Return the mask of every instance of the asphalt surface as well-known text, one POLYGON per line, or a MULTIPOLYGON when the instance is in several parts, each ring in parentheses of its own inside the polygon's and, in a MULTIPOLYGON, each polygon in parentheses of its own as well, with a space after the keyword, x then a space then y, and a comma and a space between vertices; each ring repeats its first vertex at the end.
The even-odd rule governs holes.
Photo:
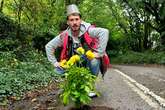
MULTIPOLYGON (((100 77, 96 84, 98 92, 99 91, 101 95, 102 96, 93 99, 92 103, 93 105, 106 106, 113 108, 116 110, 165 110, 165 108, 164 108, 160 105, 155 100, 148 96, 132 84, 124 77, 115 70, 117 69, 109 69, 104 78, 104 80, 99 76, 100 77)), ((125 72, 129 71, 130 73, 135 74, 130 71, 129 66, 126 70, 124 65, 117 68, 121 68, 125 70, 125 72)), ((143 71, 143 67, 135 67, 134 71, 136 74, 139 70, 143 71)), ((161 76, 161 71, 159 75, 161 76)), ((145 84, 144 78, 143 81, 145 84)), ((133 68, 131 67, 130 67, 131 69, 133 68)), ((149 81, 146 82, 149 83, 149 81)), ((140 79, 139 77, 138 79, 140 79)), ((136 78, 136 75, 135 76, 136 78)))
POLYGON ((120 70, 129 76, 134 79, 139 83, 140 83, 148 88, 156 94, 162 97, 163 98, 165 98, 165 66, 149 66, 151 67, 147 66, 127 66, 121 65, 123 66, 119 65, 121 66, 117 65, 115 65, 114 67, 120 70))

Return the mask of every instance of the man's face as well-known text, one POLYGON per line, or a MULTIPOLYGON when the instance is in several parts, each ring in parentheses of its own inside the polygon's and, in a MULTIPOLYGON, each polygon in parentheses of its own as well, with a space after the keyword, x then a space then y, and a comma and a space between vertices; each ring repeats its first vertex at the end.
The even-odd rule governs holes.
POLYGON ((67 24, 68 22, 68 24, 71 28, 73 32, 78 31, 80 29, 81 19, 79 15, 71 15, 69 16, 68 17, 67 24))

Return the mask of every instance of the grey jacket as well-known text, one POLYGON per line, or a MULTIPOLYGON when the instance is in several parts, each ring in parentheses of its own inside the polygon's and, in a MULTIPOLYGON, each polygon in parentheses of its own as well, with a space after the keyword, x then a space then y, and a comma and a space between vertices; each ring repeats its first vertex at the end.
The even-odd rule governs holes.
MULTIPOLYGON (((89 23, 87 23, 83 21, 82 22, 80 26, 80 30, 79 35, 78 37, 82 36, 87 30, 88 32, 91 37, 95 37, 98 38, 98 49, 97 47, 96 52, 98 52, 101 57, 104 53, 106 49, 107 44, 109 36, 109 31, 107 29, 103 28, 95 27, 97 28, 93 28, 89 27, 92 25, 89 23)), ((56 48, 61 47, 62 47, 63 43, 63 41, 60 36, 62 35, 60 34, 46 44, 45 49, 46 47, 46 53, 49 61, 53 64, 56 62, 57 62, 57 60, 54 54, 56 49, 56 48)), ((71 37, 73 37, 72 33, 71 35, 71 30, 69 26, 64 32, 68 32, 68 35, 71 37)))

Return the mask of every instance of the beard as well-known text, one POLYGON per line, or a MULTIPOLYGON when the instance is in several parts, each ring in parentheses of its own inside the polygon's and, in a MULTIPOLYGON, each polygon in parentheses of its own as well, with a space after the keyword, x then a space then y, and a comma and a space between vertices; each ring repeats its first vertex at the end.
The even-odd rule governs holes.
POLYGON ((80 27, 81 26, 75 25, 71 27, 72 31, 74 32, 75 31, 79 31, 80 27))

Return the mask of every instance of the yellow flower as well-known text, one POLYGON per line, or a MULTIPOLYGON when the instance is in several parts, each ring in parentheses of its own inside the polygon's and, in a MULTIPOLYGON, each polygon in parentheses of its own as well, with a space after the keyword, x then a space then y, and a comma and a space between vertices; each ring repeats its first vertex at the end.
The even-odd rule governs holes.
POLYGON ((68 68, 69 67, 73 65, 74 64, 70 59, 67 63, 68 68))
POLYGON ((65 64, 66 62, 65 58, 64 60, 60 61, 60 66, 65 64))
POLYGON ((76 62, 80 60, 80 56, 76 55, 73 55, 69 60, 67 63, 67 64, 69 67, 76 63, 76 62))
POLYGON ((76 62, 79 61, 80 61, 80 56, 76 55, 72 56, 74 57, 76 62))
POLYGON ((95 57, 94 53, 90 50, 89 49, 86 53, 87 58, 90 60, 92 60, 94 57, 95 59, 95 57))
POLYGON ((73 55, 69 60, 74 63, 80 60, 80 57, 77 55, 73 55))
POLYGON ((66 68, 70 68, 68 67, 70 66, 66 65, 61 66, 66 69, 66 68))
POLYGON ((76 61, 74 54, 69 60, 70 62, 75 63, 76 61))
POLYGON ((84 54, 85 52, 85 51, 82 47, 78 47, 80 48, 77 48, 77 52, 81 54, 84 54))
POLYGON ((66 62, 67 62, 65 59, 61 61, 60 62, 60 66, 64 68, 67 68, 66 62))

